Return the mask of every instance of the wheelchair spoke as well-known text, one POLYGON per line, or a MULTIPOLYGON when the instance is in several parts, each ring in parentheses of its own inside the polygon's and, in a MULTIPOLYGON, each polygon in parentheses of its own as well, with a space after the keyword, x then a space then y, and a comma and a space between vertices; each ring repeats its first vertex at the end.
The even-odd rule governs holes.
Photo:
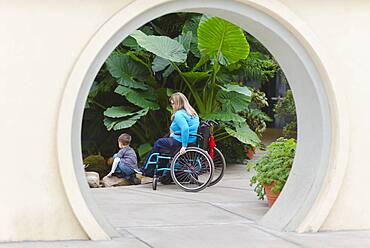
POLYGON ((212 178, 213 174, 213 165, 211 164, 210 157, 202 150, 198 148, 188 148, 185 154, 181 155, 177 154, 174 158, 171 165, 171 174, 175 183, 186 191, 198 191, 202 189, 207 186, 212 178))

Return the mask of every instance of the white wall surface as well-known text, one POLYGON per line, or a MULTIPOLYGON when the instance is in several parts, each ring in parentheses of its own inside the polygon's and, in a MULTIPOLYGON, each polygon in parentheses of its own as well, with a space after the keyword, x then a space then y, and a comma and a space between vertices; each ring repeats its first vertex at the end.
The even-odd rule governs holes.
POLYGON ((367 109, 370 104, 370 76, 369 72, 370 64, 370 29, 369 25, 370 1, 364 0, 347 1, 343 0, 311 1, 282 0, 294 13, 302 18, 316 35, 329 54, 331 60, 335 62, 336 70, 333 76, 338 87, 345 87, 350 125, 350 139, 349 162, 341 190, 331 212, 321 229, 325 230, 358 229, 370 229, 370 212, 368 207, 370 203, 370 195, 366 185, 369 180, 370 170, 370 158, 369 154, 370 142, 370 116, 367 109))
POLYGON ((56 145, 56 130, 58 111, 65 83, 74 64, 85 45, 101 25, 128 1, 102 1, 98 0, 78 1, 17 1, 2 0, 0 4, 0 93, 0 110, 2 118, 0 125, 2 168, 2 177, 0 181, 0 194, 2 200, 0 206, 0 241, 55 239, 86 239, 87 235, 81 227, 75 217, 65 195, 58 168, 56 145))
MULTIPOLYGON (((57 124, 63 92, 71 72, 87 44, 99 30, 114 14, 131 1, 119 0, 88 0, 82 1, 0 0, 0 110, 3 118, 0 124, 0 135, 2 139, 2 180, 0 180, 0 196, 2 200, 0 207, 0 241, 33 240, 78 239, 92 238, 97 239, 108 238, 98 230, 96 234, 87 228, 86 223, 77 218, 67 198, 59 169, 72 164, 58 164, 57 137, 57 124)), ((280 0, 308 26, 331 61, 328 67, 333 84, 341 89, 335 99, 348 99, 332 105, 341 106, 346 103, 350 119, 349 162, 340 194, 329 214, 320 212, 311 212, 309 216, 323 215, 328 217, 321 229, 353 229, 370 227, 370 212, 366 208, 370 201, 365 184, 370 173, 369 160, 366 149, 370 146, 370 118, 365 109, 370 103, 367 93, 370 89, 368 72, 370 44, 369 19, 370 4, 367 0, 345 1, 333 1, 280 0)), ((335 174, 335 166, 327 173, 326 186, 337 180, 337 187, 342 182, 341 178, 331 178, 335 174)), ((248 3, 253 2, 274 6, 277 2, 273 0, 253 1, 244 0, 248 3)), ((145 0, 135 0, 142 3, 146 5, 145 0)), ((154 0, 147 3, 160 2, 154 0)))

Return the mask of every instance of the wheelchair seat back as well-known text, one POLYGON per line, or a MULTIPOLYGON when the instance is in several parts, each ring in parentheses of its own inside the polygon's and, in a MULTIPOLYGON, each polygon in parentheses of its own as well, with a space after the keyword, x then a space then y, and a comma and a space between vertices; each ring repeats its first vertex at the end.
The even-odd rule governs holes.
POLYGON ((199 126, 198 129, 198 134, 203 138, 199 139, 199 137, 197 140, 199 148, 201 148, 205 150, 208 150, 208 143, 211 136, 211 132, 212 124, 208 121, 201 121, 199 126))

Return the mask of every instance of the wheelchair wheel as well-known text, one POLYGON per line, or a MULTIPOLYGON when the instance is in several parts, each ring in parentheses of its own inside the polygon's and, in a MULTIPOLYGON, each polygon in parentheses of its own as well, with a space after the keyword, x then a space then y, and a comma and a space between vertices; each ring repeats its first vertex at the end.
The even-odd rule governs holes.
POLYGON ((188 192, 197 192, 207 187, 212 180, 214 171, 213 161, 205 151, 199 148, 195 147, 190 147, 186 149, 186 153, 181 156, 179 152, 175 155, 171 163, 171 176, 176 185, 188 192))
POLYGON ((220 150, 215 147, 214 150, 214 156, 213 160, 214 166, 214 173, 213 178, 209 186, 212 186, 218 183, 222 178, 224 174, 226 167, 226 162, 224 157, 220 150))
POLYGON ((156 177, 154 177, 152 183, 152 189, 155 190, 157 189, 158 178, 156 177))

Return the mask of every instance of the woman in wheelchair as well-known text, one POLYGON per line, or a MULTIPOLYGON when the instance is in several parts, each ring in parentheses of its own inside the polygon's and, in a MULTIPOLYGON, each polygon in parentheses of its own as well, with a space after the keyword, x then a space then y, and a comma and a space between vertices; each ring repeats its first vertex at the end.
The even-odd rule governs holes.
POLYGON ((197 137, 196 137, 198 128, 200 123, 199 118, 196 112, 189 102, 185 95, 179 92, 172 94, 169 100, 173 110, 173 113, 171 117, 172 122, 170 128, 170 133, 169 137, 160 138, 155 142, 153 147, 149 153, 144 163, 143 174, 147 176, 153 177, 155 168, 155 164, 151 164, 153 157, 152 155, 156 153, 171 155, 174 155, 179 149, 179 154, 181 155, 185 153, 188 146, 188 144, 196 142, 197 137))

